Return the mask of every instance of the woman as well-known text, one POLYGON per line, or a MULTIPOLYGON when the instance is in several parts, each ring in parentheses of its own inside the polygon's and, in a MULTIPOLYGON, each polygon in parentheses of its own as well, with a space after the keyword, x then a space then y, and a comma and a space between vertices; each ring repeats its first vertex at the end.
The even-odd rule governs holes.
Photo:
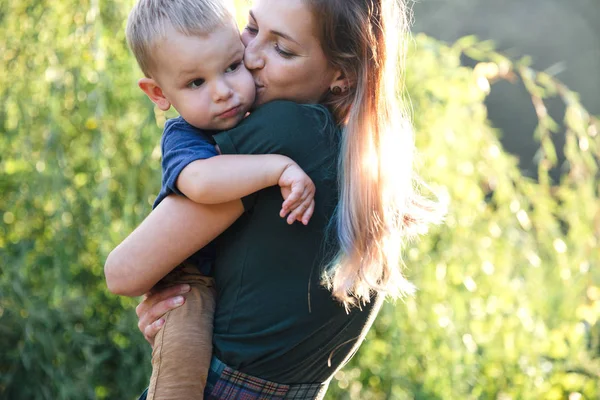
MULTIPOLYGON (((412 290, 399 270, 401 241, 412 231, 437 217, 433 206, 413 192, 411 131, 397 104, 398 41, 407 25, 403 8, 393 0, 255 0, 242 38, 246 47, 245 64, 252 71, 257 88, 257 105, 261 106, 237 128, 214 136, 223 153, 280 153, 290 156, 311 176, 316 186, 316 208, 309 226, 287 225, 276 217, 282 198, 275 187, 240 200, 215 206, 200 206, 180 197, 167 198, 110 256, 107 265, 128 264, 142 272, 146 268, 169 270, 220 234, 215 276, 218 293, 214 332, 214 355, 205 398, 232 398, 252 392, 254 398, 321 398, 332 375, 353 355, 368 330, 385 294, 396 297, 412 290), (262 105, 278 98, 296 102, 275 102, 262 105)), ((151 344, 161 325, 161 316, 182 301, 183 286, 148 295, 138 307, 139 327, 151 344)))

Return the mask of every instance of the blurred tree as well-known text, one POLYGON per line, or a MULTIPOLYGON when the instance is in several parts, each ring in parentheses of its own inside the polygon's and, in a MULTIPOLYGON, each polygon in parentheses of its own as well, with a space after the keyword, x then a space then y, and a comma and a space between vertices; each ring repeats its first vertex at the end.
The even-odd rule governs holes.
MULTIPOLYGON (((598 91, 600 84, 600 38, 600 5, 597 0, 505 0, 501 1, 487 0, 423 0, 414 3, 415 22, 412 31, 420 32, 450 43, 465 35, 473 35, 485 40, 493 40, 497 47, 515 59, 530 55, 534 68, 555 76, 580 94, 582 104, 593 113, 600 114, 600 98, 598 91)), ((521 83, 500 82, 485 100, 488 111, 488 119, 502 131, 501 141, 505 149, 518 156, 520 169, 528 176, 535 178, 537 162, 535 158, 537 143, 532 133, 536 123, 535 111, 527 97, 527 90, 521 83)), ((559 162, 551 174, 557 181, 561 173, 561 165, 565 159, 562 149, 565 143, 565 127, 557 120, 560 127, 552 138, 556 142, 559 162)), ((565 110, 563 102, 552 99, 546 103, 549 114, 558 118, 565 110)), ((473 66, 477 62, 466 57, 462 60, 465 65, 473 66)))
MULTIPOLYGON (((600 318, 599 256, 600 218, 598 195, 598 124, 578 103, 577 96, 547 75, 534 73, 525 63, 513 63, 495 54, 489 44, 466 38, 451 47, 419 35, 408 58, 406 84, 413 107, 423 174, 452 204, 446 225, 431 231, 422 241, 407 249, 408 271, 420 289, 417 296, 397 305, 387 304, 362 349, 333 382, 329 398, 451 399, 458 398, 567 398, 598 398, 600 318), (484 102, 491 81, 519 76, 527 86, 541 118, 537 133, 542 145, 539 153, 540 183, 521 177, 514 159, 505 153, 488 122, 484 102), (547 139, 554 124, 543 111, 545 98, 557 95, 566 102, 568 175, 554 187, 545 176, 554 161, 552 142, 547 139), (473 68, 460 67, 462 53, 489 60, 473 68)), ((107 253, 146 216, 160 183, 159 137, 166 115, 155 110, 135 85, 140 73, 124 42, 124 25, 131 3, 92 0, 59 2, 0 0, 0 193, 0 399, 134 399, 148 382, 150 349, 136 329, 135 300, 110 296, 105 287, 102 268, 107 253)))

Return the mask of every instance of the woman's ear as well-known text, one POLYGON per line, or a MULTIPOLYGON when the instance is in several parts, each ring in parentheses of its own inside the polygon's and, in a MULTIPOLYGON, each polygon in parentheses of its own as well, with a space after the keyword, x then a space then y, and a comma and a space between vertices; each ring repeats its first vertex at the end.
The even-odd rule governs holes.
POLYGON ((347 92, 350 86, 350 81, 345 74, 341 71, 336 71, 333 79, 330 85, 330 91, 335 94, 341 94, 347 92))
POLYGON ((162 111, 166 111, 170 109, 171 103, 165 96, 162 90, 155 80, 150 78, 143 78, 138 81, 138 85, 143 92, 149 97, 151 101, 157 105, 162 111))

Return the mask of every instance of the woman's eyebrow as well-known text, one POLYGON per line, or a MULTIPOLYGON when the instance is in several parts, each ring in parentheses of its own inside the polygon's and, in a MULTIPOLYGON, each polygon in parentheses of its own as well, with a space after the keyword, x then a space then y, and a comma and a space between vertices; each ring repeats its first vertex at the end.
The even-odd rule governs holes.
MULTIPOLYGON (((270 33, 288 40, 293 42, 300 46, 301 46, 300 43, 299 43, 290 36, 282 32, 273 30, 270 30, 270 33)), ((252 19, 258 24, 257 20, 252 11, 250 9, 249 13, 252 19)))

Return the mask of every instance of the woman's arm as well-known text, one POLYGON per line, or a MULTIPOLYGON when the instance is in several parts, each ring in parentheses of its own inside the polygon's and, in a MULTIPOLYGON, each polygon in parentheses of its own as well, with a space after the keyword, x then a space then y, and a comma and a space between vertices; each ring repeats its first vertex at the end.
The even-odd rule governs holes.
POLYGON ((105 275, 108 287, 112 293, 128 296, 139 296, 149 291, 155 284, 175 267, 219 235, 243 214, 243 206, 240 200, 214 205, 205 205, 197 204, 183 197, 171 195, 165 198, 135 230, 118 246, 109 255, 105 264, 105 275))

